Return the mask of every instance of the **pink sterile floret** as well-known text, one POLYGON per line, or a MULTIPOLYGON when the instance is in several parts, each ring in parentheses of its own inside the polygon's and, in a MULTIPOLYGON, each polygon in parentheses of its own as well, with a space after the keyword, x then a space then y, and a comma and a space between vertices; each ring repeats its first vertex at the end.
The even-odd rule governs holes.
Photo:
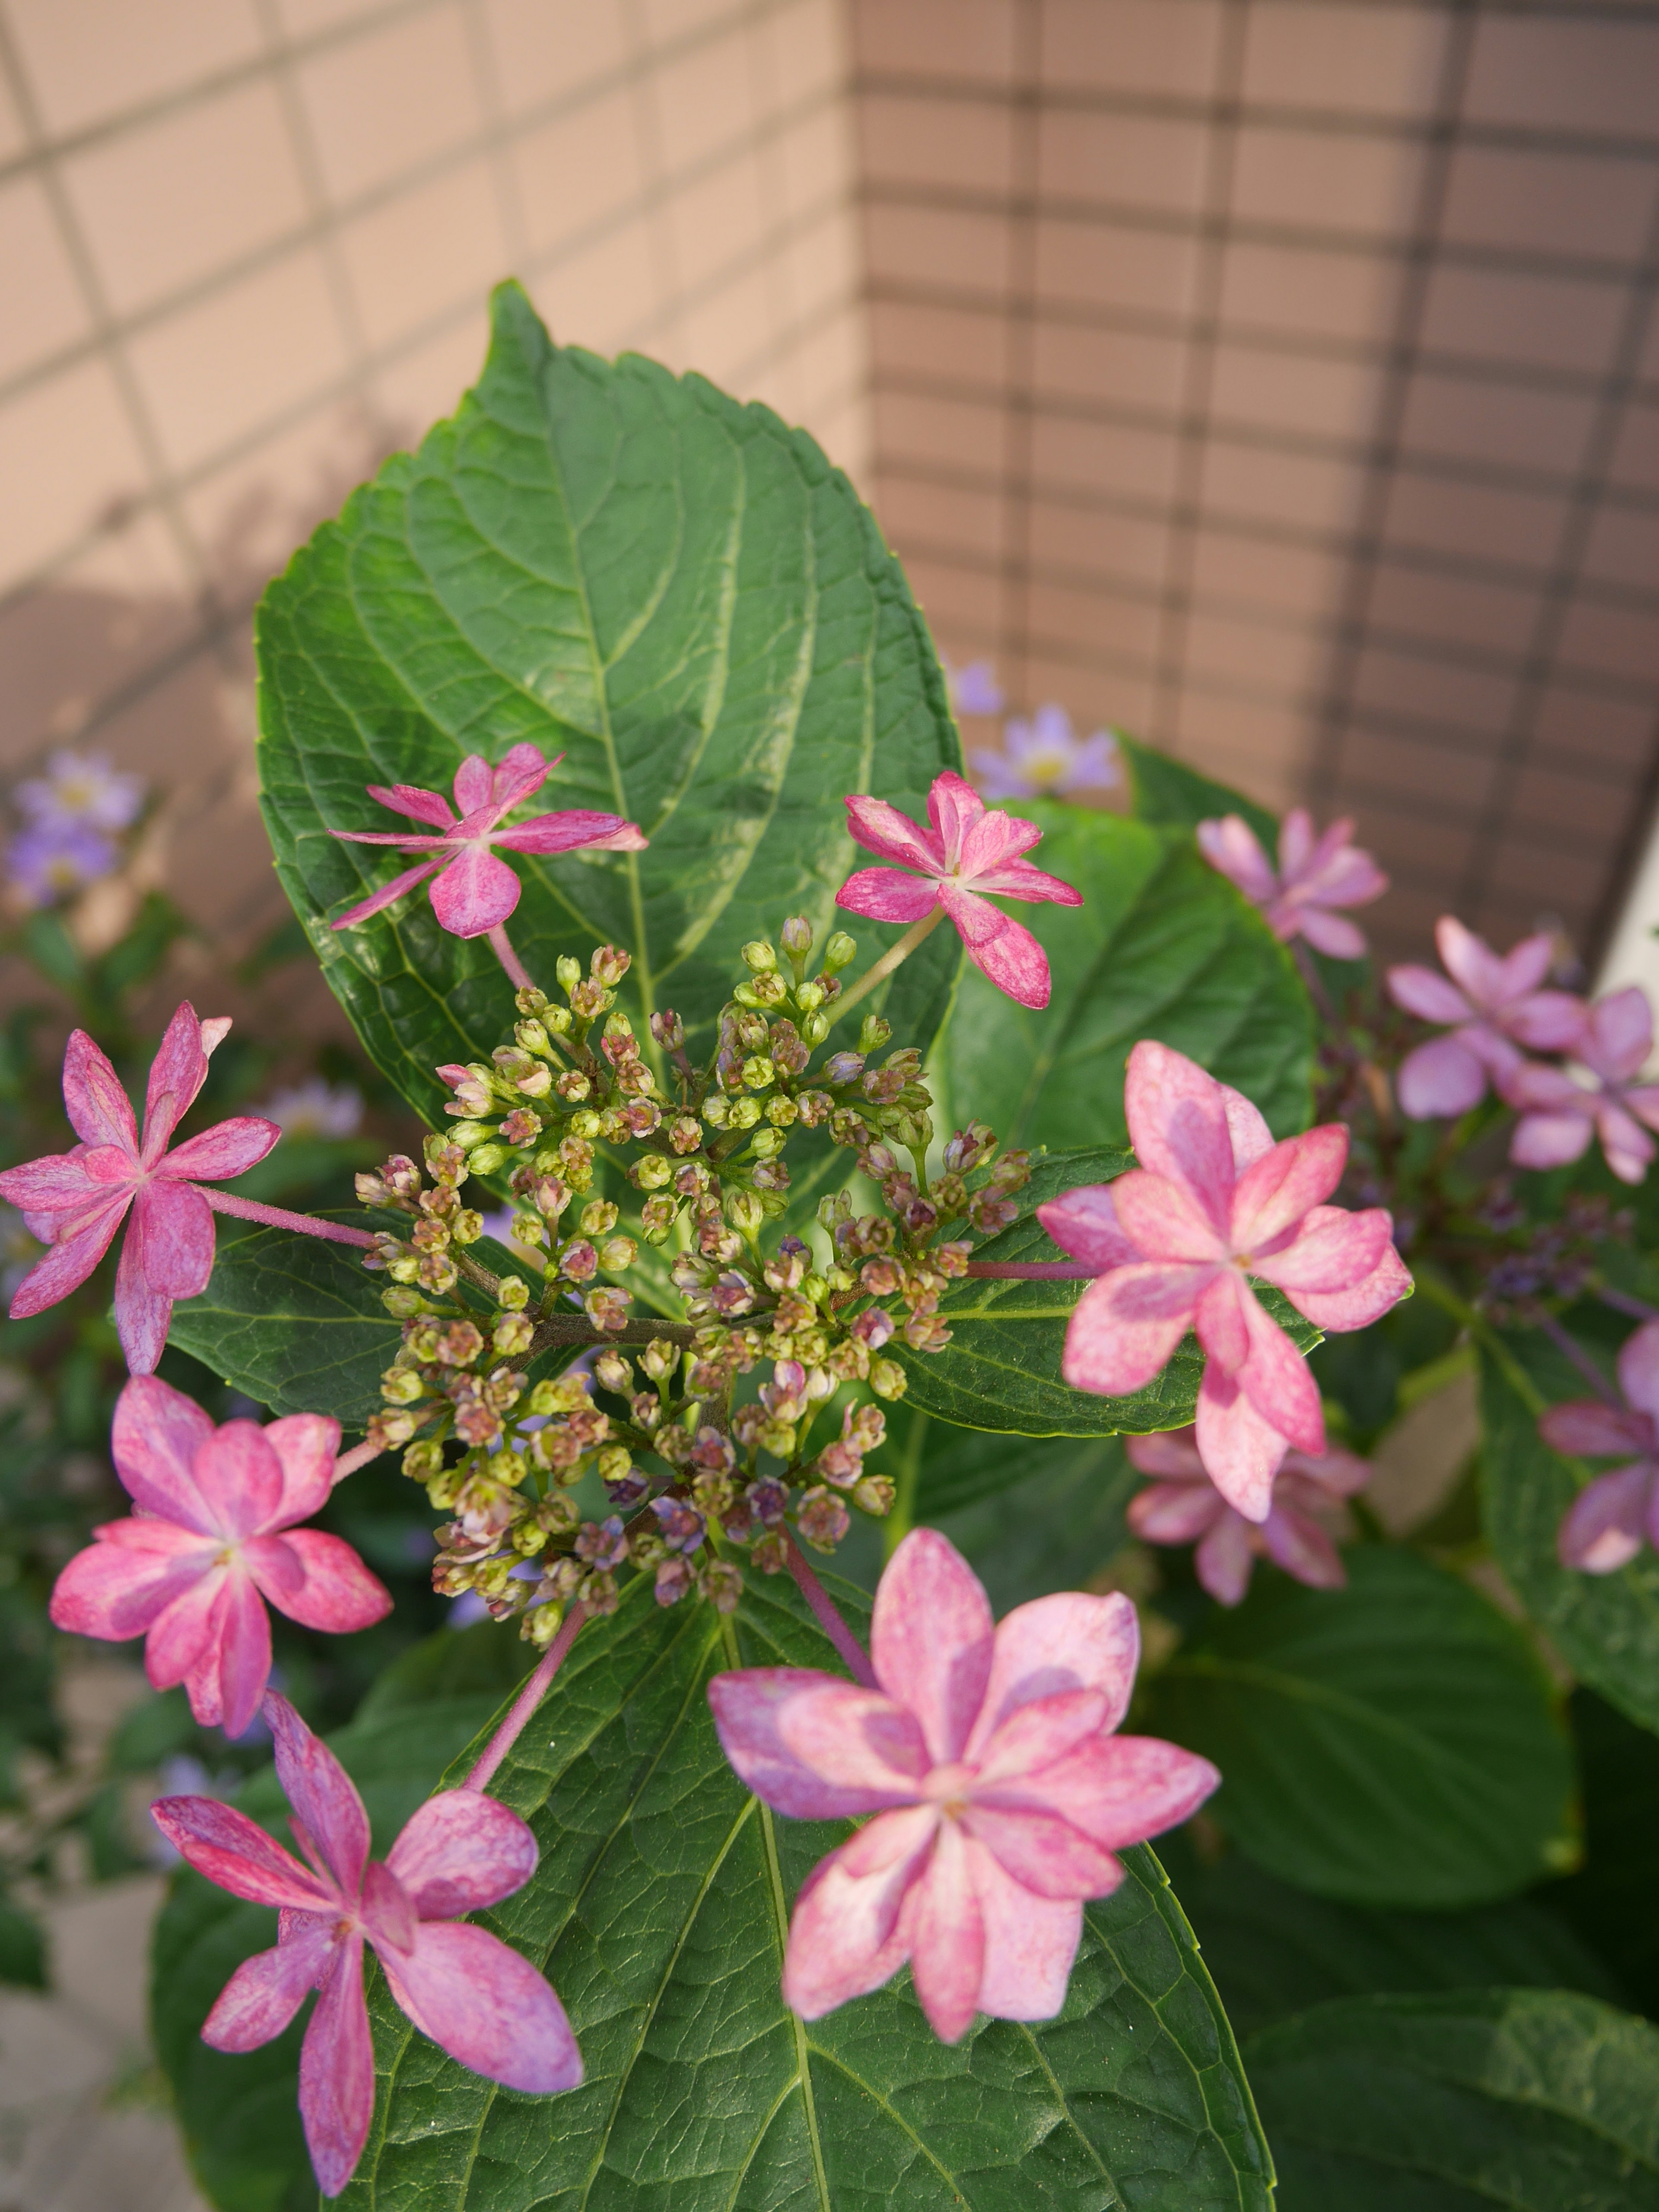
POLYGON ((1130 1501, 1127 1516, 1131 1530, 1144 1541, 1167 1547, 1195 1543, 1194 1566, 1200 1583, 1220 1604, 1236 1607, 1247 1592, 1256 1556, 1264 1556, 1300 1581, 1315 1588, 1341 1588, 1347 1578, 1325 1522, 1343 1499, 1364 1488, 1372 1472, 1367 1462, 1338 1448, 1316 1456, 1288 1450, 1273 1480, 1268 1513, 1259 1524, 1247 1520, 1221 1496, 1203 1465, 1193 1429, 1126 1437, 1126 1454, 1138 1472, 1155 1479, 1130 1501))
POLYGON ((994 984, 1021 1004, 1037 1011, 1048 1005, 1051 981, 1046 953, 1030 931, 989 903, 986 895, 1079 906, 1082 894, 1020 857, 1041 841, 1038 826, 986 807, 978 793, 961 777, 947 770, 934 780, 927 802, 930 827, 925 830, 886 801, 860 795, 847 799, 849 831, 857 844, 916 873, 890 867, 863 868, 849 878, 836 896, 838 907, 881 921, 915 924, 941 906, 960 935, 969 957, 994 984))
POLYGON ((1580 1492, 1559 1525, 1557 1549, 1563 1565, 1593 1574, 1609 1574, 1626 1565, 1647 1543, 1659 1548, 1659 1322, 1650 1322, 1634 1332, 1621 1348, 1617 1366, 1625 1408, 1591 1400, 1569 1401, 1550 1408, 1538 1419, 1539 1432, 1554 1450, 1571 1456, 1633 1455, 1623 1465, 1592 1481, 1580 1492))
POLYGON ((264 1427, 240 1419, 218 1427, 195 1401, 151 1376, 130 1380, 118 1401, 111 1441, 114 1466, 136 1508, 130 1518, 96 1528, 94 1543, 71 1559, 57 1579, 50 1607, 54 1625, 70 1632, 119 1642, 145 1633, 147 1675, 158 1690, 184 1681, 196 1720, 240 1735, 252 1717, 270 1674, 272 1649, 264 1600, 307 1626, 335 1633, 359 1630, 390 1611, 392 1596, 343 1539, 294 1525, 317 1513, 330 1495, 341 1432, 334 1419, 314 1414, 286 1415, 264 1427))
POLYGON ((920 2004, 943 2040, 959 2039, 978 2012, 1018 2020, 1048 2019, 1060 2011, 1082 1929, 1082 1900, 1109 1894, 1123 1877, 1114 1852, 1186 1820, 1220 1780, 1208 1762, 1159 1739, 1115 1736, 1129 1700, 1139 1652, 1135 1613, 1127 1598, 1064 1592, 1019 1607, 997 1626, 979 1580, 942 1534, 920 1528, 902 1540, 880 1579, 870 1646, 876 1690, 808 1668, 756 1668, 715 1676, 708 1692, 722 1745, 740 1778, 765 1802, 793 1818, 836 1820, 878 1815, 816 1867, 798 1897, 787 1947, 782 1994, 808 2020, 883 1984, 908 1960, 920 2004))
POLYGON ((1068 1327, 1062 1371, 1073 1387, 1107 1396, 1131 1395, 1161 1371, 1190 1328, 1207 1357, 1197 1404, 1196 1443, 1221 1496, 1249 1521, 1264 1522, 1272 1504, 1273 1479, 1288 1445, 1316 1456, 1327 1449, 1319 1393, 1299 1351, 1258 1301, 1250 1277, 1274 1285, 1320 1329, 1350 1332, 1374 1322, 1407 1291, 1411 1278, 1391 1243, 1392 1221, 1386 1209, 1351 1212, 1322 1203, 1340 1183, 1347 1152, 1348 1130, 1331 1124, 1275 1144, 1263 1116, 1249 1102, 1169 1047, 1142 1040, 1130 1054, 1124 1096, 1130 1136, 1141 1167, 1106 1185, 1078 1188, 1036 1209, 1054 1243, 1101 1273, 1079 1301, 1068 1327))
POLYGON ((232 1025, 228 1018, 200 1022, 187 1001, 176 1010, 149 1071, 142 1144, 128 1097, 108 1059, 84 1031, 73 1031, 64 1054, 63 1087, 67 1115, 81 1142, 68 1152, 40 1158, 0 1173, 0 1195, 21 1209, 27 1229, 52 1248, 23 1279, 9 1305, 15 1319, 35 1314, 58 1302, 85 1280, 103 1257, 130 1207, 131 1219, 118 1270, 114 1295, 116 1326, 131 1372, 152 1372, 165 1346, 173 1299, 199 1294, 211 1274, 215 1249, 212 1210, 196 1182, 234 1177, 263 1158, 281 1137, 278 1125, 259 1117, 239 1116, 220 1122, 169 1152, 167 1143, 206 1080, 209 1056, 232 1025))
POLYGON ((518 876, 491 848, 542 856, 574 850, 638 850, 648 842, 638 826, 617 815, 581 809, 551 812, 511 828, 500 827, 505 817, 538 789, 564 755, 547 760, 534 744, 520 743, 495 768, 478 754, 464 759, 455 775, 453 787, 459 820, 440 793, 409 786, 368 787, 368 794, 385 807, 433 826, 434 836, 331 830, 335 837, 428 856, 333 921, 334 930, 356 925, 435 875, 428 894, 434 914, 443 929, 462 938, 476 938, 504 923, 515 909, 522 890, 518 876))
POLYGON ((1275 872, 1255 833, 1238 814, 1199 823, 1195 835, 1203 856, 1262 910, 1273 933, 1284 941, 1304 934, 1316 949, 1332 957, 1353 960, 1364 956, 1367 942, 1358 928, 1331 909, 1370 902, 1388 889, 1389 879, 1369 853, 1351 844, 1353 821, 1345 817, 1332 823, 1316 840, 1307 810, 1295 807, 1283 818, 1279 838, 1279 869, 1275 872))
POLYGON ((1586 1018, 1583 1002, 1569 993, 1540 988, 1553 955, 1553 940, 1545 933, 1523 939, 1501 957, 1453 916, 1443 916, 1435 933, 1445 976, 1417 963, 1395 966, 1388 970, 1388 989, 1398 1006, 1425 1021, 1450 1026, 1450 1033, 1418 1047, 1403 1061, 1395 1081, 1401 1111, 1414 1120, 1459 1115, 1473 1108, 1486 1094, 1490 1079, 1500 1081, 1522 1063, 1520 1048, 1559 1052, 1575 1045, 1586 1018))
POLYGON ((375 1949, 392 1995, 416 2027, 464 2065, 511 2088, 538 2094, 574 2087, 582 2081, 581 2057, 559 1997, 528 1961, 488 1930, 459 1922, 455 1916, 493 1905, 521 1887, 535 1870, 538 1849, 526 1824, 507 1807, 475 1790, 454 1790, 427 1800, 408 1820, 384 1862, 369 1859, 370 1828, 361 1797, 340 1764, 277 1693, 263 1702, 303 1865, 245 1814, 214 1799, 165 1797, 150 1807, 158 1827, 194 1869, 234 1896, 281 1910, 278 1944, 239 1966, 202 2027, 203 2040, 221 2051, 247 2052, 281 2034, 312 1989, 321 1992, 301 2045, 299 2100, 313 2166, 324 2195, 337 2196, 351 2178, 365 2142, 374 2102, 374 2058, 362 1977, 365 1942, 375 1949))
POLYGON ((1507 1103, 1522 1114, 1511 1139, 1510 1158, 1524 1168, 1547 1169, 1580 1158, 1595 1133, 1611 1172, 1628 1184, 1640 1184, 1655 1157, 1656 1146, 1649 1130, 1659 1130, 1659 1085, 1635 1081, 1653 1050, 1652 1011, 1643 988, 1634 984, 1593 1003, 1571 1047, 1572 1060, 1588 1079, 1583 1084, 1560 1068, 1522 1061, 1501 1075, 1498 1085, 1507 1103))

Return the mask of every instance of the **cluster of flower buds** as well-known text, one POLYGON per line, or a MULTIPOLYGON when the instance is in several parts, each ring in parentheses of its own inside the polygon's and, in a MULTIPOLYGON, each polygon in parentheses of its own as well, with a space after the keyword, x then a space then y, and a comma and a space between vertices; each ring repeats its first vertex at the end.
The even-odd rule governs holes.
POLYGON ((1476 1217, 1485 1229, 1508 1241, 1508 1248, 1479 1254, 1476 1262, 1485 1277, 1474 1303, 1498 1322, 1525 1321, 1538 1298, 1554 1298, 1571 1304, 1589 1287, 1599 1271, 1604 1248, 1609 1243, 1628 1243, 1634 1231, 1634 1213, 1630 1208, 1614 1209, 1601 1195, 1569 1192, 1553 1218, 1531 1220, 1508 1178, 1493 1184, 1476 1217))
POLYGON ((378 1170, 356 1176, 356 1194, 362 1205, 416 1217, 407 1239, 387 1231, 363 1261, 367 1268, 386 1271, 394 1283, 441 1297, 454 1290, 462 1268, 461 1255, 484 1233, 483 1214, 463 1206, 459 1192, 470 1172, 466 1152, 444 1135, 433 1134, 426 1139, 423 1158, 432 1182, 428 1187, 419 1165, 406 1155, 392 1155, 378 1170))

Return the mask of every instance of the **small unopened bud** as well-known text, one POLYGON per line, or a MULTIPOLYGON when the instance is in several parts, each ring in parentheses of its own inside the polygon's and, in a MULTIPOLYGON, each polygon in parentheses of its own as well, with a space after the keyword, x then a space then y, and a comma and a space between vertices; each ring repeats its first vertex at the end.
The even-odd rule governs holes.
POLYGON ((520 1015, 528 1019, 537 1018, 545 1014, 550 1003, 545 994, 533 986, 526 986, 520 988, 515 994, 515 1007, 520 1015))
POLYGON ((861 1024, 858 1042, 859 1049, 866 1055, 881 1048, 890 1041, 892 1033, 890 1024, 881 1016, 871 1014, 865 1017, 861 1024))
POLYGON ((607 1331, 619 1331, 627 1325, 629 1294, 619 1289, 602 1286, 587 1291, 583 1297, 583 1305, 589 1320, 596 1328, 607 1331))
POLYGON ((539 1056, 544 1056, 552 1049, 548 1033, 539 1019, 528 1019, 517 1024, 514 1031, 515 1040, 523 1049, 539 1056))
POLYGON ((805 1042, 811 1048, 822 1043, 828 1036, 831 1026, 828 1017, 819 1012, 804 1014, 799 1027, 800 1034, 805 1042))
POLYGON ((608 1349, 600 1353, 593 1364, 594 1378, 600 1387, 617 1395, 628 1395, 632 1389, 634 1378, 632 1369, 627 1358, 615 1350, 608 1349))
POLYGON ((845 932, 837 930, 830 938, 824 948, 823 961, 825 970, 833 974, 848 966, 857 956, 856 941, 845 932))
POLYGON ((631 957, 627 951, 614 946, 605 945, 596 948, 591 957, 590 968, 592 979, 609 990, 619 982, 631 966, 631 957))
POLYGON ((793 959, 810 952, 813 939, 813 931, 809 920, 803 916, 793 916, 784 921, 780 934, 780 941, 784 951, 793 959))
POLYGON ((527 1351, 533 1339, 534 1328, 527 1316, 521 1313, 507 1313, 501 1316, 495 1323, 492 1334, 492 1344, 495 1352, 506 1357, 513 1357, 527 1351))
POLYGON ((838 1496, 821 1486, 815 1486, 804 1493, 799 1504, 797 1520, 800 1536, 815 1549, 830 1553, 847 1535, 851 1525, 850 1516, 838 1496))
POLYGON ((524 1279, 514 1275, 501 1278, 495 1294, 498 1305, 506 1311, 521 1312, 529 1302, 529 1289, 524 1279))
POLYGON ((728 1193, 726 1200, 726 1212, 735 1228, 746 1237, 751 1237, 757 1233, 766 1217, 765 1209, 759 1196, 751 1191, 739 1189, 728 1193))
POLYGON ((884 1517, 890 1511, 895 1498, 895 1486, 890 1479, 883 1475, 867 1475, 857 1483, 852 1492, 853 1502, 860 1510, 877 1517, 884 1517))
POLYGON ((765 1055, 755 1055, 744 1060, 742 1068, 742 1079, 748 1089, 757 1091, 769 1088, 776 1080, 776 1069, 771 1059, 765 1055))
POLYGON ((652 1340, 640 1356, 640 1364, 646 1375, 653 1382, 660 1382, 673 1375, 680 1358, 679 1348, 671 1340, 660 1338, 652 1340))
POLYGON ((581 963, 573 956, 566 955, 558 957, 556 963, 556 976, 560 988, 568 994, 584 980, 581 963))
POLYGON ((618 1216, 618 1208, 608 1200, 596 1200, 589 1202, 583 1209, 580 1218, 580 1224, 582 1233, 588 1237, 603 1237, 615 1227, 618 1216))
POLYGON ((673 1172, 670 1160, 661 1153, 649 1152, 631 1164, 628 1171, 629 1182, 635 1188, 644 1191, 659 1190, 667 1184, 673 1172))
POLYGON ((869 1381, 872 1389, 878 1396, 890 1401, 902 1399, 908 1387, 908 1379, 903 1370, 893 1361, 878 1358, 872 1362, 869 1381))
POLYGON ((414 1287, 398 1285, 387 1289, 380 1294, 383 1308, 392 1316, 400 1320, 411 1319, 428 1310, 428 1301, 414 1287))
POLYGON ((498 1170, 510 1158, 510 1148, 493 1139, 475 1148, 468 1158, 471 1173, 480 1176, 488 1176, 498 1170))
POLYGON ((653 1040, 665 1050, 672 1052, 683 1047, 685 1035, 684 1024, 680 1016, 672 1009, 663 1009, 651 1015, 649 1026, 653 1040))
POLYGON ((441 1442, 428 1438, 411 1443, 404 1452, 402 1462, 402 1472, 406 1477, 423 1484, 430 1482, 441 1474, 443 1468, 443 1448, 441 1442))
POLYGON ((759 975, 772 972, 777 968, 777 956, 773 945, 763 940, 753 940, 744 945, 740 949, 740 956, 752 974, 759 975))
POLYGON ((562 1622, 564 1608, 557 1601, 550 1601, 534 1606, 526 1613, 520 1628, 520 1637, 538 1650, 545 1650, 552 1644, 562 1622))

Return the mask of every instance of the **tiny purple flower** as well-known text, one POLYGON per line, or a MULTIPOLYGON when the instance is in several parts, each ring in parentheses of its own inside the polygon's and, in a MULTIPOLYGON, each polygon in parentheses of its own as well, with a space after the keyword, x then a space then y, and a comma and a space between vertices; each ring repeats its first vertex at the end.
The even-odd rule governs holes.
POLYGON ((20 783, 14 796, 20 811, 33 824, 60 830, 76 828, 117 833, 133 823, 143 805, 145 785, 142 777, 112 769, 106 756, 59 750, 51 756, 42 775, 20 783))
POLYGON ((1064 798, 1083 789, 1111 789, 1122 781, 1117 738, 1103 728, 1085 739, 1078 737, 1065 708, 1050 702, 1039 707, 1030 720, 1011 719, 1006 726, 1001 752, 982 750, 973 755, 979 787, 985 797, 997 800, 1049 796, 1064 798))
POLYGON ((35 908, 46 907, 109 875, 118 864, 118 852, 107 837, 83 823, 52 821, 33 823, 13 839, 7 848, 5 867, 9 881, 35 908))

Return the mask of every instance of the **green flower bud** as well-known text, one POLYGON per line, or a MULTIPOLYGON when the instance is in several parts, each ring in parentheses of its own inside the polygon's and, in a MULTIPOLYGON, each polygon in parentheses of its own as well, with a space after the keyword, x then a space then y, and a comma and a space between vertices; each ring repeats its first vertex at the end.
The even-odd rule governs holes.
POLYGON ((388 1405, 406 1407, 418 1402, 426 1394, 426 1385, 417 1370, 406 1368, 394 1368, 383 1374, 380 1391, 382 1401, 388 1405))
POLYGON ((774 1158, 783 1150, 787 1140, 780 1129, 769 1124, 757 1128, 750 1148, 750 1155, 758 1160, 774 1158))
POLYGON ((549 1003, 547 996, 534 987, 527 986, 520 988, 515 994, 515 1007, 520 1015, 527 1018, 537 1018, 546 1012, 549 1003))
POLYGON ((386 1310, 396 1319, 410 1320, 428 1310, 428 1302, 416 1289, 399 1285, 386 1289, 381 1295, 381 1303, 386 1310))
POLYGON ((815 1012, 804 1017, 799 1026, 800 1035, 809 1047, 815 1047, 822 1043, 829 1036, 831 1024, 827 1016, 815 1012))
POLYGON ((449 1231, 453 1242, 465 1246, 477 1242, 483 1233, 483 1215, 475 1209, 461 1209, 449 1222, 449 1231))
POLYGON ((758 975, 775 970, 777 963, 776 952, 771 945, 763 940, 756 940, 744 944, 740 949, 741 957, 752 973, 758 975))
POLYGON ((769 1056, 756 1055, 745 1060, 742 1068, 742 1078, 746 1087, 754 1091, 764 1091, 776 1080, 776 1069, 769 1056))
POLYGON ((504 1357, 510 1358, 528 1352, 534 1335, 533 1325, 526 1315, 520 1313, 505 1313, 496 1321, 492 1332, 492 1342, 495 1351, 504 1357))
POLYGON ((524 1050, 545 1057, 550 1050, 550 1042, 546 1029, 538 1018, 522 1021, 514 1026, 514 1039, 524 1050))
POLYGON ((750 1095, 731 1100, 728 1105, 727 1127, 741 1131, 755 1127, 761 1119, 763 1109, 759 1100, 750 1095))
POLYGON ((879 1015, 869 1014, 865 1017, 860 1028, 858 1049, 867 1054, 880 1048, 889 1042, 892 1034, 890 1024, 879 1015))
POLYGON ((546 1237, 546 1225, 541 1216, 532 1212, 525 1211, 514 1215, 511 1224, 511 1234, 517 1242, 532 1248, 544 1243, 546 1237))
POLYGON ((815 1012, 823 1004, 826 994, 823 986, 817 981, 806 981, 799 986, 795 994, 797 1006, 805 1014, 815 1012))
POLYGON ((590 1109, 581 1109, 571 1115, 569 1124, 570 1133, 589 1143, 602 1133, 602 1120, 599 1114, 590 1109))
POLYGON ((405 1451, 402 1462, 402 1473, 412 1480, 424 1483, 431 1481, 441 1474, 443 1468, 443 1448, 441 1443, 432 1439, 424 1439, 410 1444, 405 1451))
POLYGON ((496 1131, 494 1126, 467 1119, 453 1124, 447 1132, 449 1140, 469 1152, 495 1137, 496 1131))
POLYGON ((813 939, 813 931, 809 920, 802 916, 794 916, 786 920, 781 927, 780 940, 784 951, 793 960, 803 957, 811 950, 813 939))
POLYGON ((891 1360, 881 1358, 872 1361, 869 1378, 871 1388, 878 1396, 891 1401, 902 1399, 908 1387, 908 1379, 903 1370, 891 1360))
POLYGON ((562 1622, 564 1608, 557 1601, 550 1601, 535 1606, 525 1613, 520 1630, 520 1638, 544 1652, 556 1638, 562 1622))
POLYGON ((510 1275, 501 1278, 496 1291, 497 1305, 506 1312, 522 1312, 529 1302, 529 1287, 520 1277, 510 1275))
POLYGON ((479 1145, 469 1154, 469 1164, 471 1173, 481 1176, 495 1173, 510 1158, 510 1148, 496 1141, 492 1140, 479 1145))
POLYGON ((832 934, 824 947, 823 960, 826 971, 833 974, 847 967, 856 957, 857 947, 855 940, 845 932, 838 930, 832 934))
POLYGON ((556 963, 556 976, 560 988, 568 995, 583 980, 583 969, 580 961, 572 956, 560 956, 556 963))
POLYGON ((651 1191, 661 1189, 670 1182, 673 1171, 672 1162, 663 1154, 651 1152, 644 1155, 631 1165, 629 1173, 629 1181, 639 1189, 651 1191))
POLYGON ((728 1192, 726 1200, 726 1212, 734 1226, 743 1234, 751 1237, 757 1232, 766 1217, 761 1194, 748 1190, 738 1189, 728 1192))

